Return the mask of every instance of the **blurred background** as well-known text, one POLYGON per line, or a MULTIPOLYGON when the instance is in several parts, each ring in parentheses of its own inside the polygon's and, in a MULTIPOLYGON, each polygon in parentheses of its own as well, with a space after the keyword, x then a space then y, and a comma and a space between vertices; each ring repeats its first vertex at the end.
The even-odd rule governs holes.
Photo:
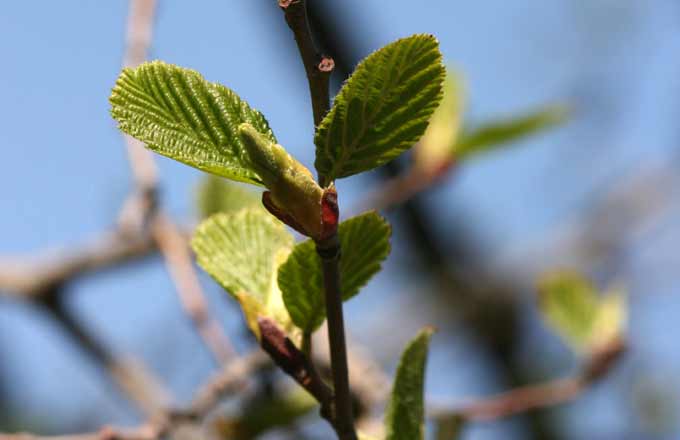
MULTIPOLYGON (((464 439, 680 439, 680 371, 678 271, 680 154, 680 3, 676 0, 485 0, 474 2, 445 1, 309 0, 309 15, 320 44, 335 60, 334 91, 360 59, 388 42, 417 32, 437 35, 447 64, 462 74, 466 87, 466 126, 528 112, 550 103, 566 103, 573 111, 567 123, 460 165, 436 186, 386 213, 394 227, 393 250, 384 270, 346 308, 349 332, 392 374, 403 344, 425 324, 437 325, 428 368, 426 389, 430 401, 448 406, 522 385, 570 374, 579 360, 542 321, 535 308, 536 276, 552 268, 580 269, 601 286, 624 285, 629 299, 628 352, 610 373, 574 402, 498 421, 469 424, 464 439)), ((109 113, 108 96, 121 67, 128 5, 125 1, 23 2, 5 2, 0 13, 0 102, 0 262, 78 245, 113 225, 131 184, 124 143, 109 113)), ((313 168, 312 119, 306 80, 292 36, 274 0, 236 2, 159 0, 149 57, 199 70, 208 80, 228 85, 267 117, 280 142, 308 167, 313 168)), ((142 418, 105 375, 44 310, 8 295, 0 295, 0 431, 25 430, 49 434, 94 430, 104 424, 133 425, 142 418)), ((154 256, 69 283, 66 306, 91 333, 114 352, 142 359, 182 403, 216 368, 183 312, 160 257, 154 256)), ((182 224, 197 221, 195 192, 203 176, 198 171, 159 156, 162 206, 182 224)), ((408 166, 408 157, 385 169, 337 182, 344 216, 350 215, 383 181, 408 166)), ((237 305, 201 272, 210 307, 241 352, 250 346, 237 305)))

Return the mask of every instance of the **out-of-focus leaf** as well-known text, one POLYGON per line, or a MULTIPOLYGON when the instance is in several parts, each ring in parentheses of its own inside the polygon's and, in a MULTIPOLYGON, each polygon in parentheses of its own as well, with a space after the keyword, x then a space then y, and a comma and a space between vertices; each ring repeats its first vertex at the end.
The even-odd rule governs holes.
POLYGON ((507 144, 547 129, 565 121, 568 115, 567 109, 562 106, 551 106, 523 116, 485 124, 477 128, 463 133, 453 147, 453 154, 456 160, 463 160, 473 155, 494 150, 507 144))
POLYGON ((242 141, 238 135, 239 124, 248 123, 264 137, 276 144, 276 140, 263 114, 253 109, 233 91, 219 84, 206 81, 198 72, 157 61, 142 64, 134 68, 124 68, 118 78, 110 96, 111 114, 118 122, 121 130, 145 143, 153 151, 204 171, 234 180, 261 185, 262 180, 249 165, 242 141))
POLYGON ((427 129, 414 150, 414 160, 417 167, 428 172, 432 172, 445 165, 452 159, 451 148, 457 141, 462 122, 465 96, 463 80, 459 74, 449 67, 443 89, 443 97, 439 106, 432 116, 427 129))
MULTIPOLYGON (((368 282, 372 276, 380 270, 382 261, 386 258, 390 250, 389 240, 391 229, 388 223, 375 212, 372 211, 349 219, 340 223, 338 231, 342 252, 340 263, 340 281, 343 300, 348 300, 359 292, 360 288, 368 282)), ((326 316, 323 289, 323 283, 321 263, 316 251, 315 244, 311 239, 296 245, 288 259, 279 269, 278 282, 283 294, 283 300, 295 325, 307 333, 311 333, 322 324, 326 316)))
POLYGON ((423 396, 425 369, 430 338, 433 332, 433 328, 425 328, 409 343, 402 354, 387 409, 385 422, 386 430, 386 440, 422 440, 424 436, 424 400, 423 396))
POLYGON ((216 214, 204 221, 198 226, 191 243, 197 257, 198 264, 205 270, 224 288, 240 302, 248 324, 252 331, 259 337, 259 327, 256 319, 261 316, 271 318, 283 328, 292 331, 292 323, 283 303, 282 296, 276 282, 276 276, 279 266, 286 260, 293 246, 293 237, 286 230, 284 225, 267 213, 259 209, 245 209, 238 212, 229 214, 216 214))
POLYGON ((412 146, 423 134, 431 116, 441 100, 441 84, 445 75, 437 40, 432 35, 415 35, 393 42, 373 53, 362 61, 337 95, 332 108, 317 128, 315 137, 316 151, 316 168, 325 181, 320 183, 324 186, 338 178, 345 177, 375 168, 393 159, 412 146))
POLYGON ((609 342, 614 338, 621 335, 625 327, 626 313, 626 304, 623 294, 619 292, 613 292, 602 296, 590 282, 575 272, 555 272, 546 275, 539 282, 539 304, 546 322, 569 343, 572 348, 578 352, 589 352, 609 342))
POLYGON ((244 208, 255 208, 262 207, 260 197, 258 193, 247 188, 243 185, 209 174, 204 176, 197 193, 197 202, 200 218, 206 218, 212 215, 220 212, 225 213, 230 213, 239 211, 244 208))
POLYGON ((236 440, 254 440, 260 435, 270 430, 291 425, 310 412, 318 405, 317 401, 301 387, 296 387, 281 394, 277 393, 273 396, 266 395, 249 402, 242 410, 239 417, 231 419, 221 418, 216 421, 216 426, 222 438, 236 440))

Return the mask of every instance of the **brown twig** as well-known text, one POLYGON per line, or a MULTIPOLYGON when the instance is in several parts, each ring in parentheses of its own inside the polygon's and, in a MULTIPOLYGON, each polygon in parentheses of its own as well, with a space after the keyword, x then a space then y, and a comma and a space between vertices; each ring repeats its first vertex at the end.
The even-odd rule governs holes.
POLYGON ((329 109, 330 98, 329 93, 329 83, 330 75, 334 67, 334 62, 332 58, 319 54, 314 44, 308 24, 305 0, 279 0, 279 5, 284 12, 286 21, 293 33, 305 70, 308 81, 313 112, 314 126, 318 126, 329 109))
POLYGON ((568 402, 578 397, 594 383, 606 375, 616 363, 625 351, 625 343, 623 339, 617 338, 595 352, 585 364, 579 374, 573 377, 558 379, 544 383, 517 388, 491 397, 481 399, 453 410, 435 410, 430 413, 435 418, 444 418, 454 416, 458 416, 465 421, 491 421, 539 408, 543 408, 568 402))

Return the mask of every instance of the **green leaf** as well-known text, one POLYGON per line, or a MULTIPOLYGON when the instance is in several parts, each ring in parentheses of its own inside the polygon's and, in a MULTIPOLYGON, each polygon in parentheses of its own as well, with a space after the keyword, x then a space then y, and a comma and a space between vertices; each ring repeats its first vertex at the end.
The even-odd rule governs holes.
POLYGON ((433 328, 425 328, 409 343, 402 354, 386 413, 386 440, 416 440, 424 438, 424 400, 423 395, 425 370, 430 338, 433 332, 433 328))
POLYGON ((438 105, 441 98, 441 84, 445 75, 437 40, 432 35, 414 35, 394 42, 373 53, 361 62, 337 95, 330 111, 319 125, 315 136, 316 152, 316 168, 325 181, 321 182, 323 187, 335 179, 345 177, 375 168, 393 159, 412 146, 424 133, 430 117, 438 105))
POLYGON ((197 191, 197 202, 200 218, 203 219, 220 212, 225 213, 231 213, 236 212, 244 208, 257 208, 262 207, 259 194, 238 183, 232 182, 213 175, 205 175, 197 191))
POLYGON ((539 282, 539 306, 548 325, 564 338, 567 343, 577 352, 590 352, 606 344, 616 337, 620 336, 624 330, 626 317, 626 305, 624 296, 621 292, 615 291, 601 295, 595 287, 587 280, 575 272, 560 271, 545 275, 539 282))
POLYGON ((519 117, 488 123, 470 131, 464 133, 453 147, 453 154, 456 160, 462 160, 476 154, 494 150, 508 143, 516 141, 552 127, 566 121, 569 111, 564 106, 551 106, 519 117))
POLYGON ((123 69, 110 96, 111 114, 118 122, 121 130, 145 143, 153 151, 204 171, 234 180, 261 185, 262 179, 250 168, 242 142, 238 135, 238 128, 241 123, 248 123, 269 140, 277 142, 262 113, 253 109, 234 92, 220 84, 208 82, 196 71, 157 61, 152 61, 133 68, 123 69))
MULTIPOLYGON (((386 258, 390 250, 389 240, 391 229, 388 223, 375 212, 368 212, 340 223, 338 231, 342 252, 340 260, 340 280, 342 296, 345 301, 357 294, 360 288, 368 282, 374 274, 380 270, 382 261, 386 258)), ((279 286, 283 294, 283 300, 294 323, 305 333, 311 333, 321 325, 325 318, 325 307, 321 263, 316 251, 315 244, 311 239, 296 245, 286 262, 279 268, 278 279, 279 286)))
POLYGON ((293 237, 286 230, 284 225, 267 213, 259 209, 246 209, 230 214, 216 214, 201 223, 194 234, 191 244, 197 256, 198 264, 216 280, 225 289, 240 302, 250 328, 259 338, 259 329, 257 318, 261 316, 272 318, 285 329, 292 330, 290 318, 284 306, 276 281, 277 270, 289 255, 293 245, 293 237))
POLYGON ((462 123, 465 97, 463 80, 460 74, 449 67, 443 89, 443 97, 439 106, 432 116, 427 129, 414 150, 414 161, 419 168, 427 172, 434 172, 452 159, 451 148, 457 141, 462 123))

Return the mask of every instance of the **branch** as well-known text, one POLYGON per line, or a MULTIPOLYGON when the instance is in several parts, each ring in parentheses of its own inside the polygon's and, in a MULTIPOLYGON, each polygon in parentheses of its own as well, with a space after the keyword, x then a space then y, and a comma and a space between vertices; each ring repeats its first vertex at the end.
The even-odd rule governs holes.
POLYGON ((306 0, 279 0, 279 5, 284 12, 286 21, 293 33, 305 70, 308 81, 313 112, 314 126, 318 126, 329 109, 330 98, 329 93, 329 83, 330 75, 334 67, 334 62, 332 58, 320 55, 315 46, 312 38, 307 18, 306 5, 306 0))
POLYGON ((354 426, 351 395, 349 381, 349 374, 345 336, 342 299, 340 288, 340 271, 339 267, 340 253, 340 242, 336 233, 326 240, 317 242, 317 252, 321 260, 323 275, 329 346, 334 390, 334 414, 340 439, 356 439, 357 437, 354 426))
POLYGON ((608 373, 624 353, 626 348, 625 343, 622 339, 615 339, 592 355, 579 374, 573 377, 559 379, 540 384, 522 387, 474 402, 454 410, 435 410, 432 415, 436 418, 444 418, 457 416, 466 421, 490 421, 507 417, 531 410, 562 404, 573 400, 608 373))

